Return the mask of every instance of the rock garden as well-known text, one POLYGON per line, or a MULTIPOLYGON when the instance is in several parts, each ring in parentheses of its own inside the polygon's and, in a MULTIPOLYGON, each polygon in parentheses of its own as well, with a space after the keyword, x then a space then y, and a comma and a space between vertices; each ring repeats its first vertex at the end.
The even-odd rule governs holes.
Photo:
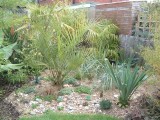
MULTIPOLYGON (((37 5, 32 2, 17 0, 8 0, 0 2, 0 33, 0 101, 0 120, 51 120, 55 118, 57 120, 101 120, 160 120, 160 91, 159 70, 160 64, 159 49, 159 35, 156 31, 160 31, 160 26, 159 22, 151 29, 155 29, 151 39, 154 40, 154 46, 137 46, 138 50, 133 47, 126 51, 121 45, 121 41, 119 35, 119 28, 111 21, 105 19, 95 20, 88 20, 85 9, 71 9, 67 3, 60 2, 56 2, 50 5, 37 5)), ((147 15, 152 17, 155 22, 159 20, 158 14, 160 11, 155 6, 155 4, 146 4, 143 9, 148 9, 147 15)))

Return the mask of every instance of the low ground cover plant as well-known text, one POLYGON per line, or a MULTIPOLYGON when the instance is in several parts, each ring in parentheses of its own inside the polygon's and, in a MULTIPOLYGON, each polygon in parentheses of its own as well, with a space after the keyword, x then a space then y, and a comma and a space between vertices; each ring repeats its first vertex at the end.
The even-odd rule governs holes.
POLYGON ((78 80, 72 77, 65 79, 64 80, 63 84, 68 84, 75 85, 77 81, 78 80))
POLYGON ((63 88, 59 91, 59 95, 70 95, 74 90, 71 88, 63 88))
POLYGON ((100 103, 100 107, 103 111, 104 110, 110 109, 112 104, 111 101, 107 100, 101 100, 100 103))
POLYGON ((35 86, 31 86, 25 85, 15 91, 16 95, 17 94, 21 92, 25 94, 29 94, 35 92, 35 86))
POLYGON ((35 99, 38 99, 36 98, 41 99, 45 101, 51 102, 53 102, 51 101, 56 99, 56 96, 54 95, 42 95, 44 96, 40 95, 42 96, 35 96, 35 99))
POLYGON ((75 92, 82 93, 91 94, 92 93, 92 89, 90 87, 81 85, 81 86, 75 88, 75 92))

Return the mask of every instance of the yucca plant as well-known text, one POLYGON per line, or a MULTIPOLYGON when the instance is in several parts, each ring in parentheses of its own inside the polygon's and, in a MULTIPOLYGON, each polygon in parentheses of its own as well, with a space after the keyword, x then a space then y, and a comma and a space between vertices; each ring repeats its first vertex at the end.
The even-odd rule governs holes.
POLYGON ((118 105, 120 105, 122 107, 127 107, 125 106, 129 105, 129 101, 131 97, 135 91, 139 86, 140 85, 148 78, 147 73, 148 72, 144 70, 140 70, 140 69, 137 65, 135 68, 131 68, 131 64, 130 63, 126 64, 112 66, 106 58, 105 62, 106 66, 106 72, 108 72, 108 73, 112 78, 115 82, 118 89, 120 93, 118 105))

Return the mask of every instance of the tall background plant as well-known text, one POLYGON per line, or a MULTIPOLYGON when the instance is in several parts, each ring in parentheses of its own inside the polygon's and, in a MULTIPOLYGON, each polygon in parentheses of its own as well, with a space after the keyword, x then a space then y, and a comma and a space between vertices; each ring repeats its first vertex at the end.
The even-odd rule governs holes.
MULTIPOLYGON (((72 71, 77 69, 84 62, 85 58, 92 54, 95 55, 99 54, 102 56, 105 52, 110 53, 109 51, 113 51, 113 50, 117 51, 118 45, 118 38, 116 35, 117 27, 109 22, 103 21, 102 22, 90 21, 87 19, 85 10, 73 10, 69 8, 65 5, 59 2, 50 6, 39 6, 41 7, 35 5, 30 7, 31 12, 31 16, 28 22, 30 24, 30 28, 25 32, 29 37, 28 44, 28 48, 24 49, 26 63, 33 68, 48 69, 50 70, 54 79, 54 84, 62 84, 64 77, 68 75, 72 71), (101 50, 103 52, 100 52, 100 48, 101 50)), ((117 53, 116 51, 116 55, 109 58, 117 58, 117 53)))

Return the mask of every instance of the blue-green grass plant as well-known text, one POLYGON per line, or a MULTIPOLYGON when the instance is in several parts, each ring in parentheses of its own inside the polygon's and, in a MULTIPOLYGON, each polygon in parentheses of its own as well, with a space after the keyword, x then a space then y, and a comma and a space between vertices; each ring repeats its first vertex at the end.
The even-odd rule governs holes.
POLYGON ((137 66, 133 68, 131 68, 131 63, 126 64, 118 65, 117 64, 112 66, 109 62, 107 58, 105 61, 106 70, 115 82, 120 94, 119 99, 118 105, 120 105, 120 107, 125 107, 129 105, 129 101, 131 97, 138 87, 148 78, 147 73, 149 71, 143 70, 142 70, 137 66))

